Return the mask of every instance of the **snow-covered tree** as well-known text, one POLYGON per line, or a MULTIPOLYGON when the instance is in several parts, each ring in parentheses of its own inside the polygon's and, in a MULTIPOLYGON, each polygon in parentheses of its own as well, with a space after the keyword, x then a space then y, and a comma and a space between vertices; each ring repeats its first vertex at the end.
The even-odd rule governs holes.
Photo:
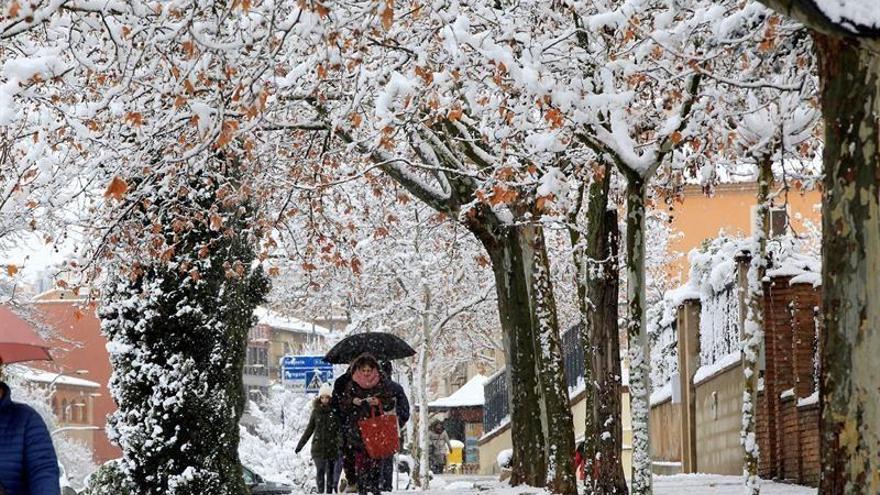
POLYGON ((113 275, 106 284, 99 313, 114 369, 110 387, 119 410, 111 416, 109 432, 123 450, 120 467, 136 494, 241 494, 245 489, 238 455, 239 423, 246 402, 241 377, 248 331, 254 324, 253 310, 264 299, 269 284, 255 260, 247 198, 235 193, 240 185, 228 179, 239 174, 234 163, 221 154, 211 166, 200 169, 200 177, 187 183, 184 197, 138 209, 131 215, 162 237, 169 250, 158 257, 130 255, 116 261, 113 275), (211 211, 221 195, 223 207, 211 211))
POLYGON ((304 454, 297 454, 295 450, 299 440, 307 426, 314 400, 312 396, 292 392, 277 385, 270 388, 269 393, 259 404, 250 401, 247 408, 248 422, 240 428, 241 438, 238 449, 242 463, 265 479, 300 487, 312 486, 314 470, 310 459, 304 454))

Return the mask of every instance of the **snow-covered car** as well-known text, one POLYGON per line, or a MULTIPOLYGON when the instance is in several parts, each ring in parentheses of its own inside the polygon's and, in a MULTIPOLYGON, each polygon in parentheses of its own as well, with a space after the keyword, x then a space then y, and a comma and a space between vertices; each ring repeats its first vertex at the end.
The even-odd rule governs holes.
POLYGON ((293 486, 273 482, 264 480, 263 478, 246 467, 242 465, 245 483, 249 488, 252 495, 290 495, 294 490, 293 486))

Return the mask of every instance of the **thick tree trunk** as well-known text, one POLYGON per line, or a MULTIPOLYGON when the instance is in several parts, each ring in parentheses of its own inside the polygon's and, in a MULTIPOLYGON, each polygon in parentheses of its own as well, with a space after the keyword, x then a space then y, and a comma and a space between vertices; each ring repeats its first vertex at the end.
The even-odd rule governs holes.
POLYGON ((577 494, 577 486, 573 468, 574 450, 573 419, 564 369, 564 362, 555 299, 553 292, 550 270, 550 265, 541 227, 525 227, 534 233, 528 241, 534 246, 531 267, 525 267, 532 275, 532 324, 537 336, 535 353, 544 404, 546 434, 548 463, 547 486, 554 494, 577 494))
POLYGON ((534 410, 542 405, 539 380, 536 372, 535 337, 532 327, 529 279, 524 271, 524 257, 519 227, 500 227, 489 243, 482 239, 491 258, 494 272, 500 320, 504 336, 504 345, 508 368, 510 389, 509 402, 513 456, 511 463, 511 485, 526 484, 538 487, 545 486, 547 479, 547 461, 543 454, 545 446, 545 435, 540 415, 534 410))
POLYGON ((880 42, 840 38, 815 34, 815 45, 818 56, 822 106, 825 128, 823 210, 823 313, 824 331, 820 342, 822 379, 820 384, 822 473, 820 488, 821 494, 880 494, 880 367, 876 364, 880 351, 880 205, 877 200, 880 186, 880 42))
POLYGON ((647 188, 647 183, 644 178, 631 174, 627 179, 627 246, 627 288, 629 312, 628 331, 628 339, 630 366, 630 375, 629 386, 632 416, 633 442, 632 491, 633 495, 650 495, 652 491, 652 481, 649 426, 650 366, 645 306, 646 296, 645 265, 645 207, 647 188))
POLYGON ((513 452, 511 483, 550 487, 554 492, 567 494, 576 492, 572 462, 574 451, 574 434, 569 399, 564 380, 560 338, 549 276, 549 266, 540 227, 533 225, 499 226, 489 243, 484 242, 492 260, 501 323, 504 334, 510 380, 510 404, 513 452))
POLYGON ((588 216, 585 249, 580 246, 580 235, 572 230, 572 245, 576 247, 574 260, 579 273, 578 296, 583 326, 582 339, 585 363, 584 377, 586 410, 585 421, 585 494, 627 494, 628 489, 622 464, 621 377, 618 320, 618 241, 617 214, 615 210, 607 210, 611 175, 609 170, 603 179, 593 182, 588 189, 587 212, 588 216))
POLYGON ((764 339, 763 281, 767 265, 767 240, 769 233, 769 196, 772 179, 772 156, 768 154, 762 157, 759 166, 756 224, 754 226, 754 251, 751 256, 748 278, 748 299, 747 312, 743 332, 744 382, 741 437, 741 442, 744 447, 744 477, 746 495, 758 495, 760 491, 758 472, 759 448, 756 435, 757 420, 758 364, 761 349, 764 339))
POLYGON ((590 316, 594 339, 594 352, 592 362, 593 373, 597 384, 596 389, 597 406, 595 412, 597 420, 595 433, 597 437, 598 447, 596 458, 598 465, 594 471, 595 491, 596 495, 627 494, 628 490, 622 463, 622 395, 618 309, 618 219, 616 210, 606 210, 604 223, 607 236, 603 248, 608 260, 604 265, 601 279, 595 286, 603 285, 601 293, 591 294, 591 300, 596 300, 596 309, 590 316))

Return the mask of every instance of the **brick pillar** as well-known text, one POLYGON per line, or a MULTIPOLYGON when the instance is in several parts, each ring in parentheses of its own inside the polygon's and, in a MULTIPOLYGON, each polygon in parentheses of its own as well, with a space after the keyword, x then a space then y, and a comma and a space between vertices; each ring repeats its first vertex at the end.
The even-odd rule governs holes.
POLYGON ((699 334, 700 318, 700 305, 699 300, 686 300, 678 310, 677 320, 679 373, 681 396, 681 451, 682 473, 697 473, 696 442, 696 393, 693 378, 700 364, 699 334))
POLYGON ((819 405, 817 403, 797 408, 800 426, 801 470, 801 477, 799 483, 814 487, 818 486, 820 474, 820 462, 819 447, 820 442, 819 423, 820 419, 819 412, 819 405))
POLYGON ((793 338, 792 356, 793 360, 792 366, 796 396, 802 398, 810 396, 816 389, 814 381, 816 338, 814 308, 819 305, 819 292, 810 284, 796 284, 790 287, 793 294, 792 320, 793 338))
POLYGON ((797 399, 792 395, 780 399, 780 409, 782 420, 781 452, 782 462, 782 472, 780 477, 782 480, 794 482, 798 481, 801 472, 800 463, 801 452, 800 443, 800 423, 796 405, 797 399))
POLYGON ((794 386, 794 379, 792 371, 792 343, 791 314, 792 292, 789 286, 790 277, 775 277, 770 281, 764 283, 764 292, 765 342, 767 350, 766 363, 767 372, 764 381, 767 412, 771 415, 768 421, 772 438, 773 460, 773 472, 768 477, 785 478, 783 457, 786 452, 784 441, 784 418, 779 395, 794 386))

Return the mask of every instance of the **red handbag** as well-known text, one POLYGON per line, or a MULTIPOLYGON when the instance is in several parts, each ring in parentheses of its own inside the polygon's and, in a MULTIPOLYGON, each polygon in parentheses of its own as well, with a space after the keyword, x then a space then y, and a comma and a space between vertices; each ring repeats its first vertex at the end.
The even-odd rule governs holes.
POLYGON ((384 459, 392 456, 400 449, 400 441, 397 416, 392 414, 381 414, 381 405, 377 408, 371 408, 371 415, 358 421, 358 425, 361 435, 362 440, 368 456, 373 459, 384 459), (375 413, 376 409, 380 410, 378 414, 375 413))

